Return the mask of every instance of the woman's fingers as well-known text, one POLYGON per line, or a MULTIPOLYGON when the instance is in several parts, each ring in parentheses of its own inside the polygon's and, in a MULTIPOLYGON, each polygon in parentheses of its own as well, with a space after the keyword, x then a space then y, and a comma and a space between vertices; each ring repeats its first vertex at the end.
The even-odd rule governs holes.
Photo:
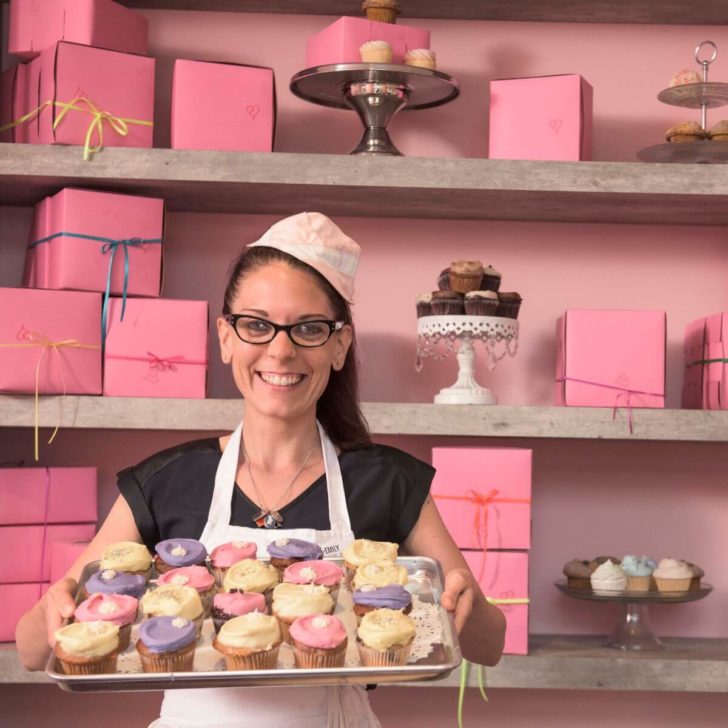
POLYGON ((441 598, 441 604, 445 609, 454 613, 455 626, 457 631, 461 631, 472 609, 474 595, 471 575, 466 569, 455 569, 447 573, 445 580, 445 588, 441 598))
POLYGON ((46 595, 45 609, 46 615, 46 622, 49 646, 53 646, 55 642, 54 631, 63 625, 64 620, 72 617, 75 609, 74 594, 77 585, 73 579, 65 578, 54 584, 50 587, 46 595))

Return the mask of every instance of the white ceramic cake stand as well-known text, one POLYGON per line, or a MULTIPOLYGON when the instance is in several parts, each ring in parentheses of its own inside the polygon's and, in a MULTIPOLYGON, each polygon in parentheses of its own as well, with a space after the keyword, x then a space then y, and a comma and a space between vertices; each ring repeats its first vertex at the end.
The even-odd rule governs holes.
POLYGON ((484 345, 488 369, 493 370, 497 362, 506 356, 516 356, 518 345, 518 323, 514 319, 490 316, 454 315, 426 316, 418 318, 418 329, 416 371, 421 371, 423 358, 442 359, 457 350, 458 372, 457 380, 452 386, 442 389, 434 398, 435 404, 470 404, 489 405, 496 404, 496 399, 492 392, 478 383, 475 377, 475 366, 476 354, 474 343, 478 340, 484 345))

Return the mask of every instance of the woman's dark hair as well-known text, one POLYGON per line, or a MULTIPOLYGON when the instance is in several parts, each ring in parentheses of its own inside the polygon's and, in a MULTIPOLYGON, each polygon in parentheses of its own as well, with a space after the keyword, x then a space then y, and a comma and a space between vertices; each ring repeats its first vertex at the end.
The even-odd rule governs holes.
POLYGON ((326 295, 333 309, 335 319, 344 322, 352 327, 352 340, 342 368, 338 371, 331 371, 328 383, 317 404, 317 417, 334 444, 343 451, 366 447, 372 444, 367 425, 360 408, 358 382, 356 339, 349 305, 324 276, 307 264, 278 249, 258 246, 243 251, 236 261, 231 264, 231 270, 224 296, 223 315, 233 313, 232 306, 245 276, 254 270, 275 262, 282 262, 294 269, 304 271, 313 277, 326 295))

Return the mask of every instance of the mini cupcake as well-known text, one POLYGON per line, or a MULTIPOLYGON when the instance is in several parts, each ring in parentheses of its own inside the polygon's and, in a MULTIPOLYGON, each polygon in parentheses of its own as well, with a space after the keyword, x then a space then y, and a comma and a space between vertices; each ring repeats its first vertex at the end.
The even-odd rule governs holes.
POLYGON ((444 291, 450 289, 449 276, 450 269, 446 268, 440 273, 438 277, 437 284, 438 290, 444 291))
POLYGON ((207 551, 202 543, 194 539, 167 539, 157 543, 155 547, 156 555, 154 561, 157 572, 161 574, 176 568, 197 565, 204 565, 207 557, 207 551))
POLYGON ((506 318, 517 319, 522 300, 521 296, 516 292, 500 292, 498 295, 498 307, 495 315, 497 316, 506 318))
POLYGON ((297 618, 314 614, 333 614, 335 607, 335 603, 326 587, 307 584, 300 584, 284 583, 278 585, 274 590, 271 610, 273 615, 278 619, 280 626, 283 641, 288 641, 290 624, 297 618))
POLYGON ((411 617, 404 615, 400 610, 378 609, 364 615, 357 629, 357 646, 362 664, 368 667, 385 666, 401 666, 406 664, 415 634, 415 622, 411 617))
POLYGON ((672 558, 665 558, 660 560, 653 573, 653 577, 660 592, 684 592, 689 590, 691 582, 693 578, 693 573, 686 563, 672 558))
POLYGON ((328 668, 343 667, 348 641, 345 627, 339 619, 332 615, 315 614, 297 618, 290 626, 290 641, 293 648, 295 663, 298 668, 328 668))
POLYGON ((465 260, 459 260, 452 263, 449 270, 449 276, 450 288, 463 294, 480 288, 483 277, 484 270, 481 261, 465 260))
POLYGON ((132 596, 115 594, 105 594, 97 593, 82 601, 74 611, 74 618, 76 622, 84 622, 101 621, 110 622, 119 627, 119 640, 118 651, 123 651, 129 646, 132 624, 136 618, 138 609, 138 599, 132 596))
POLYGON ((429 49, 414 49, 406 51, 404 58, 404 64, 416 67, 425 68, 431 70, 435 70, 437 65, 435 52, 429 49))
POLYGON ((591 575, 598 566, 594 561, 581 560, 573 559, 565 564, 563 568, 563 572, 567 578, 567 587, 573 589, 591 589, 591 583, 590 579, 591 575))
POLYGON ((257 554, 257 544, 244 541, 235 541, 222 544, 213 549, 210 555, 210 560, 212 571, 218 586, 222 586, 224 576, 228 568, 237 562, 247 559, 255 559, 257 554))
POLYGON ((499 305, 498 294, 493 291, 487 290, 480 290, 478 291, 472 291, 465 294, 464 301, 464 310, 466 315, 494 316, 499 305))
POLYGON ((359 589, 363 586, 368 584, 380 587, 396 584, 403 586, 407 584, 408 580, 408 573, 405 567, 393 563, 388 561, 378 561, 374 562, 367 562, 360 565, 357 569, 352 582, 354 589, 359 589))
POLYGON ((281 576, 287 567, 294 563, 305 561, 323 559, 323 554, 322 549, 315 543, 300 539, 290 538, 282 538, 268 544, 267 550, 270 557, 270 564, 278 569, 281 576))
POLYGON ((158 586, 164 585, 189 586, 197 590, 203 605, 205 616, 209 616, 212 604, 212 600, 215 593, 215 579, 205 566, 189 566, 172 569, 160 575, 158 579, 158 586))
POLYGON ((393 24, 400 12, 398 0, 364 0, 361 6, 365 13, 368 20, 393 24))
POLYGON ((125 572, 144 576, 147 580, 151 572, 152 556, 144 545, 136 542, 127 541, 112 543, 103 550, 99 567, 100 571, 110 570, 118 572, 125 572))
POLYGON ((96 593, 107 594, 121 594, 140 598, 146 589, 146 580, 144 575, 124 572, 118 572, 113 569, 104 569, 91 575, 84 585, 84 598, 96 593))
POLYGON ((253 612, 231 619, 223 624, 213 643, 213 647, 223 655, 228 670, 273 669, 277 666, 278 653, 281 643, 281 635, 278 620, 274 617, 258 612, 253 612))
POLYGON ((656 566, 655 561, 645 556, 625 555, 621 563, 621 567, 627 577, 627 591, 645 592, 650 590, 652 583, 652 574, 656 566))
POLYGON ((596 567, 590 578, 591 586, 593 591, 597 593, 603 593, 609 595, 625 591, 627 584, 627 577, 619 565, 609 560, 608 560, 596 567))
POLYGON ((431 315, 431 309, 432 293, 424 293, 426 294, 421 294, 416 297, 416 310, 418 318, 431 315))
POLYGON ((432 291, 431 312, 432 315, 462 315, 464 312, 464 294, 454 291, 447 290, 445 291, 432 291))
POLYGON ((247 594, 240 592, 230 592, 228 593, 219 593, 214 596, 212 609, 211 613, 216 633, 220 630, 221 626, 228 620, 248 613, 257 611, 263 613, 267 613, 267 608, 265 598, 262 594, 252 592, 247 594))
POLYGON ((689 84, 700 83, 702 82, 702 76, 693 70, 683 69, 672 76, 670 83, 670 87, 689 84))
POLYGON ((388 561, 393 562, 397 560, 399 545, 393 542, 375 541, 367 539, 356 539, 345 547, 342 553, 344 561, 344 566, 347 572, 347 584, 350 585, 357 568, 362 564, 369 561, 388 561))
POLYGON ((54 653, 64 674, 73 675, 95 675, 115 672, 119 647, 119 627, 111 621, 92 621, 88 622, 75 622, 54 631, 55 642, 54 653))
POLYGON ((158 616, 141 623, 139 630, 139 638, 136 643, 136 648, 141 661, 144 673, 191 672, 193 668, 194 656, 196 647, 197 631, 193 622, 180 616, 158 616))
POLYGON ((160 586, 153 590, 147 592, 142 598, 140 604, 142 611, 147 618, 159 616, 182 617, 193 622, 199 635, 201 631, 204 618, 204 612, 199 593, 192 587, 183 585, 179 586, 170 584, 160 586))
POLYGON ((723 142, 728 141, 728 120, 722 120, 713 126, 707 133, 707 138, 712 141, 723 142))
POLYGON ((706 136, 705 130, 696 122, 684 122, 676 125, 667 130, 666 135, 667 142, 672 143, 687 143, 704 140, 706 136))
POLYGON ((228 569, 223 581, 223 590, 227 592, 235 591, 260 593, 265 596, 267 604, 270 605, 273 589, 280 582, 279 571, 273 566, 256 560, 246 559, 235 564, 228 569))
POLYGON ((374 40, 366 42, 360 46, 359 50, 362 62, 367 63, 375 63, 388 64, 392 63, 393 54, 391 45, 385 41, 381 40, 374 40))
POLYGON ((690 562, 684 561, 684 562, 688 567, 691 571, 692 577, 689 589, 692 591, 699 590, 701 581, 705 574, 704 570, 699 566, 690 562))
POLYGON ((482 290, 488 290, 496 292, 499 290, 502 278, 502 274, 490 265, 487 265, 483 271, 483 277, 480 288, 482 290))
POLYGON ((359 622, 365 614, 378 609, 384 608, 401 611, 405 614, 409 614, 412 610, 412 600, 410 592, 400 585, 389 585, 380 587, 370 584, 366 584, 352 593, 353 610, 359 622))

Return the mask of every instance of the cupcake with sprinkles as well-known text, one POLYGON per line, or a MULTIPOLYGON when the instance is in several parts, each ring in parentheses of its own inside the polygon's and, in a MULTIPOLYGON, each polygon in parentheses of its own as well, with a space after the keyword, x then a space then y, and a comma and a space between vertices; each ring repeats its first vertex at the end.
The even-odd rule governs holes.
POLYGON ((283 641, 289 641, 289 629, 291 625, 297 618, 314 614, 334 614, 335 604, 326 587, 307 584, 298 584, 284 583, 277 586, 273 592, 272 613, 279 621, 283 641))
POLYGON ((141 575, 148 579, 151 572, 152 556, 144 545, 136 542, 127 541, 112 543, 103 550, 99 567, 100 571, 111 570, 117 572, 125 572, 137 575, 141 575))
POLYGON ((392 542, 377 541, 366 539, 356 539, 345 547, 342 553, 347 574, 347 585, 350 585, 357 568, 364 563, 370 561, 380 561, 384 560, 392 562, 396 561, 399 545, 392 542))
POLYGON ((292 538, 281 538, 270 543, 267 548, 268 553, 270 557, 270 563, 277 568, 282 576, 285 569, 292 564, 305 561, 319 560, 323 558, 323 553, 320 547, 316 544, 305 540, 292 538))
POLYGON ((116 671, 117 658, 119 650, 119 627, 112 622, 106 621, 91 621, 89 622, 76 622, 57 629, 54 633, 54 653, 63 673, 70 675, 90 675, 112 673, 116 671))
POLYGON ((357 645, 362 664, 369 667, 380 666, 400 666, 406 664, 415 635, 415 623, 413 619, 400 611, 383 608, 370 612, 363 617, 357 631, 357 645))
POLYGON ((255 559, 257 554, 257 545, 253 543, 245 541, 235 541, 222 544, 214 548, 210 554, 210 562, 215 579, 218 586, 222 586, 224 576, 227 571, 234 563, 247 559, 255 559))
POLYGON ((209 616, 215 591, 215 579, 205 566, 189 566, 176 568, 161 574, 158 579, 158 586, 166 585, 189 586, 196 589, 201 599, 205 616, 209 616))
POLYGON ((156 553, 154 561, 158 574, 163 574, 173 569, 197 565, 204 565, 207 558, 207 551, 203 544, 197 540, 180 538, 181 539, 166 539, 156 544, 155 549, 156 553))
POLYGON ((169 584, 160 586, 153 590, 147 592, 142 598, 140 604, 142 611, 147 618, 159 616, 182 617, 193 622, 199 635, 202 628, 204 617, 204 610, 197 590, 192 587, 184 585, 173 585, 169 584))
POLYGON ((278 569, 271 565, 257 560, 248 559, 238 562, 228 569, 223 581, 223 590, 227 592, 238 591, 245 593, 252 592, 263 594, 266 599, 266 603, 270 606, 273 590, 280 581, 278 569))
POLYGON ((142 668, 145 673, 187 672, 193 671, 194 656, 196 647, 197 631, 194 623, 184 617, 158 616, 150 619, 142 623, 139 629, 139 638, 136 644, 136 649, 141 660, 142 668))

